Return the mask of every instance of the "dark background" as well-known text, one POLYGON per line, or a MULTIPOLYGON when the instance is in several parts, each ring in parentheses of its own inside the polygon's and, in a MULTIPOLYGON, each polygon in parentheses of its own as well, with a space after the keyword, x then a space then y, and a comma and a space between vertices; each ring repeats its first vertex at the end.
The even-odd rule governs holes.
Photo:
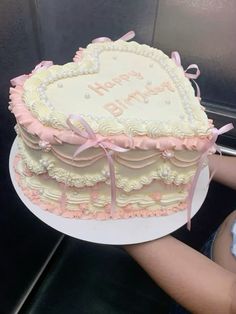
MULTIPOLYGON (((191 63, 198 63, 201 73, 198 83, 201 89, 202 101, 206 105, 209 116, 213 117, 217 126, 235 121, 236 111, 236 1, 230 0, 73 0, 0 0, 0 137, 0 190, 1 202, 0 225, 0 314, 19 313, 87 313, 91 314, 104 313, 166 313, 168 300, 154 284, 128 256, 120 248, 91 244, 66 237, 42 223, 27 210, 18 198, 11 184, 8 171, 8 156, 15 134, 13 129, 15 122, 8 109, 9 80, 14 77, 29 72, 42 60, 51 60, 55 63, 61 64, 71 61, 78 47, 85 47, 94 37, 107 36, 115 40, 130 30, 134 30, 136 34, 135 40, 158 48, 170 55, 170 51, 177 50, 181 54, 183 67, 187 67, 191 63)), ((191 234, 183 228, 175 235, 198 250, 210 233, 234 206, 233 192, 219 185, 212 184, 205 204, 193 222, 191 234)), ((236 132, 234 130, 219 139, 221 144, 236 149, 236 132)))

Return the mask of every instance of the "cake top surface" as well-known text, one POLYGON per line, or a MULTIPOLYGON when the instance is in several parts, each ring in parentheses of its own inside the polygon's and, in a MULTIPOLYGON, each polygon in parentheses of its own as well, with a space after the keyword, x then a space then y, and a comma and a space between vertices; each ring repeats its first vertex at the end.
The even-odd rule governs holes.
MULTIPOLYGON (((89 45, 83 51, 81 60, 63 65, 53 65, 48 68, 36 71, 25 81, 24 86, 23 100, 28 109, 43 125, 59 129, 68 129, 67 119, 71 114, 81 115, 94 131, 104 136, 124 134, 128 136, 146 135, 154 138, 162 136, 189 137, 209 134, 209 123, 206 115, 202 108, 191 84, 181 67, 177 66, 174 61, 159 50, 145 45, 141 45, 135 42, 127 42, 119 40, 114 42, 94 43, 89 45)), ((77 126, 82 129, 82 125, 77 121, 77 126)))

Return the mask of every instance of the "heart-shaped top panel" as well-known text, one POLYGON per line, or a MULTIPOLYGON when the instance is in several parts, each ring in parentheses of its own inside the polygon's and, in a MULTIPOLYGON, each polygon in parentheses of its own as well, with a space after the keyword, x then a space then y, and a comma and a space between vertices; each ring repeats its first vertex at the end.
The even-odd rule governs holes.
POLYGON ((184 137, 208 134, 209 128, 208 119, 195 95, 191 84, 184 74, 182 68, 177 66, 172 60, 159 50, 133 42, 128 43, 120 40, 115 42, 98 43, 90 44, 83 52, 83 57, 80 63, 69 63, 62 66, 52 66, 48 69, 39 71, 33 75, 24 83, 24 101, 33 114, 45 125, 63 129, 68 128, 66 120, 70 114, 80 114, 89 124, 94 131, 105 136, 117 134, 136 135, 147 135, 151 137, 168 136, 184 137))

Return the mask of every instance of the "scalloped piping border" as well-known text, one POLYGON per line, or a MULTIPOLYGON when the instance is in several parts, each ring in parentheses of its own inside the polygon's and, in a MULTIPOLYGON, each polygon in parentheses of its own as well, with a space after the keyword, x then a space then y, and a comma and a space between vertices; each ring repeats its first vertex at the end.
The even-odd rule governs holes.
MULTIPOLYGON (((15 174, 16 180, 22 191, 27 198, 34 204, 38 206, 42 209, 50 212, 57 215, 67 218, 94 219, 98 220, 119 219, 126 219, 136 217, 142 217, 167 216, 186 209, 187 204, 186 202, 182 202, 172 207, 165 209, 152 210, 144 209, 132 211, 128 211, 121 208, 116 209, 115 213, 112 214, 105 209, 101 212, 89 213, 82 210, 81 209, 77 210, 59 209, 59 204, 55 204, 51 202, 47 202, 42 200, 40 194, 36 191, 32 189, 27 189, 23 186, 22 182, 21 177, 15 169, 15 174)), ((16 164, 20 157, 16 156, 14 160, 14 170, 16 164)))

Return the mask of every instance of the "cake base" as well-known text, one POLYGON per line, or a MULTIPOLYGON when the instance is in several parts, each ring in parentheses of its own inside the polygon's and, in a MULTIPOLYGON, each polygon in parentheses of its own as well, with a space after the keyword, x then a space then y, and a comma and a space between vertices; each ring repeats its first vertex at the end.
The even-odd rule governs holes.
MULTIPOLYGON (((37 217, 45 223, 55 229, 63 233, 78 239, 84 240, 96 243, 118 245, 131 244, 144 242, 156 239, 171 233, 179 228, 187 222, 187 215, 186 210, 167 216, 141 218, 135 217, 135 218, 112 220, 89 220, 66 218, 51 213, 41 209, 40 207, 34 204, 24 195, 15 178, 15 173, 13 163, 18 150, 17 149, 17 141, 15 140, 12 146, 10 155, 9 164, 10 175, 14 187, 19 197, 29 210, 37 217)), ((205 167, 200 174, 197 184, 192 206, 191 217, 195 215, 200 208, 207 194, 209 177, 209 171, 207 167, 205 167)))

